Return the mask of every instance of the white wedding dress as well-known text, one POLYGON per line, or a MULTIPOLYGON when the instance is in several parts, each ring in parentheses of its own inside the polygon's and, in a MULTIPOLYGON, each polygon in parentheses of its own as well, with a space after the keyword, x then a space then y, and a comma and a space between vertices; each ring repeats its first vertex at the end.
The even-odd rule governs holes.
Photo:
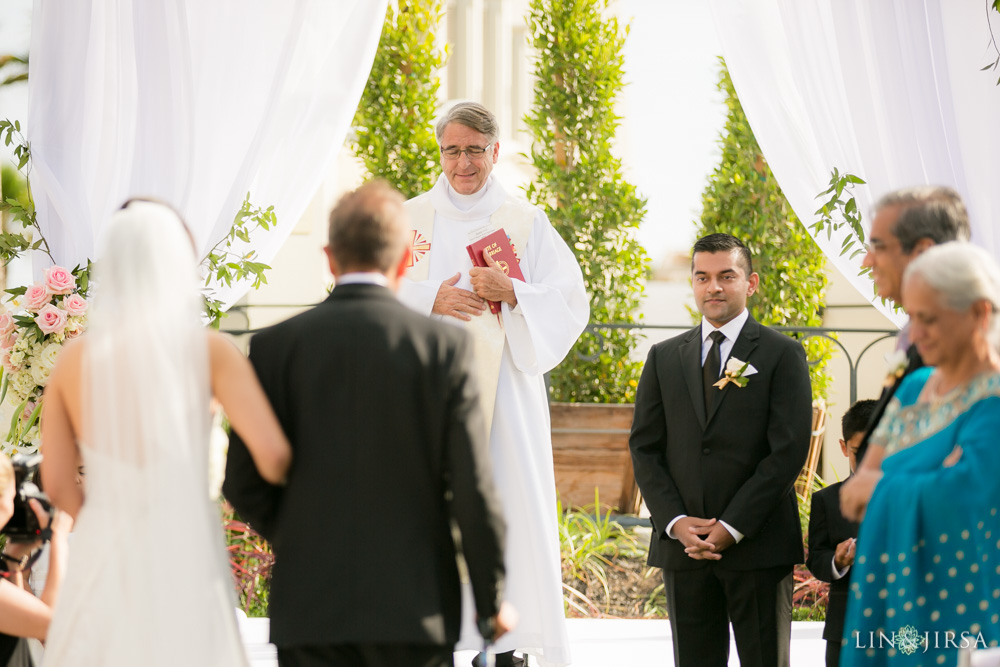
POLYGON ((57 667, 228 667, 247 666, 237 626, 233 582, 227 566, 219 510, 208 498, 208 477, 210 418, 207 338, 200 321, 200 299, 196 289, 193 250, 177 219, 166 208, 152 204, 133 205, 112 217, 95 275, 96 293, 84 349, 83 424, 84 503, 74 528, 67 571, 47 640, 43 665, 57 667))

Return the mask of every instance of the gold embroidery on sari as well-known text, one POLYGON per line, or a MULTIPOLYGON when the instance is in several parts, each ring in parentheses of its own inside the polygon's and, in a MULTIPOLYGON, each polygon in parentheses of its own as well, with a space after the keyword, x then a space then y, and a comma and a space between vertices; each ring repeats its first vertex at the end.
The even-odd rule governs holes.
POLYGON ((978 402, 991 397, 1000 397, 1000 373, 981 374, 963 387, 957 387, 940 398, 926 402, 919 401, 904 407, 896 396, 891 399, 878 426, 872 435, 870 442, 885 448, 887 456, 908 448, 933 436, 946 428, 978 402))

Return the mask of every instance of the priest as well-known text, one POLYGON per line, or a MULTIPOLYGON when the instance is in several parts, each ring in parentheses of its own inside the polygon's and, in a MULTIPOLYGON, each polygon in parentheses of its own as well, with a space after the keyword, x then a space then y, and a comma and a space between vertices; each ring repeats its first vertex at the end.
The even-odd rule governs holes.
MULTIPOLYGON (((443 174, 431 190, 406 202, 413 229, 409 267, 398 297, 414 310, 465 328, 475 339, 475 372, 489 432, 494 471, 508 528, 505 562, 507 575, 506 598, 520 613, 519 625, 497 645, 497 667, 525 664, 513 651, 534 656, 543 667, 568 665, 570 658, 563 611, 554 476, 547 398, 543 375, 563 360, 589 321, 589 301, 576 258, 540 209, 510 194, 491 173, 499 157, 498 124, 493 114, 479 103, 455 104, 436 125, 443 174), (474 263, 467 246, 502 228, 525 280, 509 277, 503 263, 486 253, 474 263)), ((471 604, 465 604, 466 618, 460 649, 477 648, 471 604)))

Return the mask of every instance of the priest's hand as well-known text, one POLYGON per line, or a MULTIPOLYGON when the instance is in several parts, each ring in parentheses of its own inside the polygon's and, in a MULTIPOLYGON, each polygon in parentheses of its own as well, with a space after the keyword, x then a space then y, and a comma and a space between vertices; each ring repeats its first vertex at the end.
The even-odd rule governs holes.
POLYGON ((513 282, 504 272, 496 261, 491 258, 484 249, 483 256, 487 264, 487 267, 473 267, 469 273, 473 288, 476 294, 483 299, 499 302, 507 302, 513 309, 517 304, 517 299, 513 287, 513 282))
POLYGON ((450 316, 466 321, 470 321, 472 315, 478 316, 483 314, 487 307, 483 300, 473 292, 460 288, 454 287, 460 277, 461 273, 457 273, 453 276, 442 282, 435 299, 431 313, 450 316))

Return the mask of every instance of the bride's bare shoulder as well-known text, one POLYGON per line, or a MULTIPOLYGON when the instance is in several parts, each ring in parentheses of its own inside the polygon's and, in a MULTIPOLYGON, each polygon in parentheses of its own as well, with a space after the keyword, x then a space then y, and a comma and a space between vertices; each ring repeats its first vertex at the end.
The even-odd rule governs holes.
POLYGON ((62 348, 59 352, 58 359, 55 367, 72 368, 78 370, 81 364, 86 347, 88 342, 86 336, 82 336, 63 343, 62 348))
POLYGON ((60 386, 67 383, 77 386, 82 373, 83 361, 87 343, 86 335, 64 343, 59 351, 58 357, 49 379, 48 386, 60 386))
POLYGON ((208 341, 209 357, 210 363, 214 368, 219 364, 244 356, 237 346, 235 341, 231 336, 209 329, 205 331, 208 341))

